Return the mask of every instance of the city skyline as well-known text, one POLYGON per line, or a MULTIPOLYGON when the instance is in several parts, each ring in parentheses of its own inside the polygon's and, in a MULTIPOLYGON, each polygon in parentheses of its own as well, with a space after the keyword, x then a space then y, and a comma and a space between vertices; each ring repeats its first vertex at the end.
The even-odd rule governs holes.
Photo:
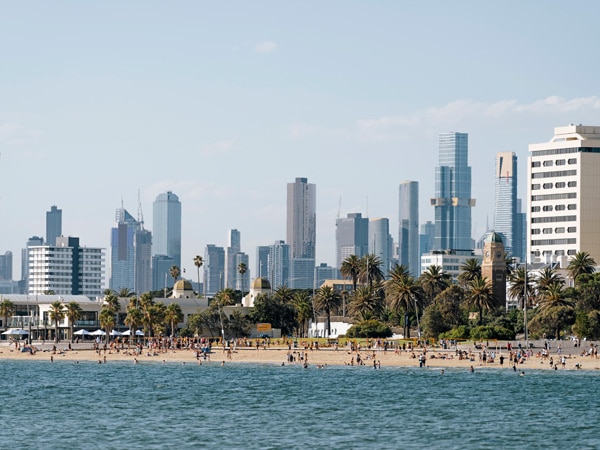
POLYGON ((101 4, 36 3, 34 8, 17 2, 6 4, 0 22, 0 38, 5 44, 0 90, 0 253, 13 252, 13 278, 19 277, 19 256, 28 238, 45 235, 44 214, 52 204, 62 209, 62 235, 79 237, 88 246, 109 249, 115 207, 123 202, 134 212, 139 196, 143 212, 149 217, 155 196, 168 190, 175 191, 183 203, 181 267, 194 274, 193 258, 209 244, 224 246, 226 229, 239 229, 251 264, 257 248, 286 238, 286 182, 302 176, 318 186, 315 263, 335 266, 335 218, 358 212, 369 218, 388 217, 394 239, 398 228, 398 183, 408 179, 419 182, 419 224, 433 220, 434 173, 440 132, 467 132, 474 199, 472 237, 477 240, 494 220, 494 159, 497 152, 514 151, 519 161, 518 198, 526 199, 526 164, 529 144, 550 141, 553 127, 575 124, 595 125, 600 109, 594 61, 588 50, 600 5, 593 1, 580 3, 587 14, 556 1, 542 5, 510 1, 501 5, 385 2, 370 4, 335 1, 316 6, 266 2, 263 10, 237 0, 227 5, 182 1, 176 5, 121 4, 110 0, 101 4), (585 61, 585 70, 574 70, 570 63, 555 64, 551 71, 542 68, 556 60, 585 61), (567 23, 577 24, 578 33, 556 33, 567 23))

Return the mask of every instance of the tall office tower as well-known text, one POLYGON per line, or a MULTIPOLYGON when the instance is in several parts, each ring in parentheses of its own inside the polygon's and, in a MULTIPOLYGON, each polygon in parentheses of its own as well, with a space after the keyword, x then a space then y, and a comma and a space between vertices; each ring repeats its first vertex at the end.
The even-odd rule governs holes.
POLYGON ((494 232, 498 233, 501 237, 504 245, 504 251, 511 256, 520 256, 520 249, 521 231, 518 214, 517 189, 517 155, 513 152, 500 152, 496 155, 495 178, 495 202, 494 225, 494 232))
POLYGON ((250 283, 251 275, 249 265, 249 256, 242 252, 238 252, 235 256, 235 260, 236 274, 235 281, 233 289, 238 290, 242 292, 248 292, 250 287, 250 283), (239 268, 242 263, 246 266, 246 272, 243 274, 239 272, 239 268))
POLYGON ((8 281, 12 280, 13 268, 13 256, 12 252, 8 251, 3 255, 0 255, 0 281, 8 281))
POLYGON ((320 288, 325 281, 326 280, 336 280, 340 278, 339 270, 335 267, 330 266, 325 263, 321 263, 315 267, 315 281, 316 279, 315 285, 316 289, 320 288))
POLYGON ((289 282, 290 280, 290 267, 291 257, 290 259, 291 250, 290 245, 280 240, 271 245, 269 248, 268 275, 266 276, 269 280, 272 288, 276 289, 283 286, 291 287, 289 282))
POLYGON ((206 245, 204 256, 204 279, 206 294, 208 296, 213 296, 224 288, 225 276, 225 251, 223 247, 218 247, 212 244, 206 245))
POLYGON ((385 277, 387 277, 391 268, 393 241, 389 231, 389 219, 385 218, 378 218, 374 219, 370 219, 368 226, 368 253, 377 256, 381 261, 381 269, 385 277))
POLYGON ((157 195, 153 205, 153 238, 152 255, 164 255, 172 257, 175 265, 181 268, 181 204, 177 195, 170 191, 157 195))
POLYGON ((165 255, 154 255, 152 258, 152 290, 155 291, 163 290, 164 291, 174 283, 170 274, 170 269, 176 263, 172 257, 165 255))
POLYGON ((398 263, 407 267, 411 276, 418 277, 420 272, 419 235, 419 186, 417 181, 405 181, 399 184, 399 224, 398 247, 398 263))
POLYGON ((236 229, 231 229, 228 233, 228 245, 226 249, 225 260, 226 258, 225 275, 225 287, 229 288, 236 289, 238 271, 236 261, 237 256, 241 251, 241 233, 236 229))
POLYGON ((139 295, 151 290, 152 286, 151 256, 152 242, 151 233, 143 228, 143 223, 135 219, 124 208, 116 209, 116 227, 111 228, 111 273, 109 287, 118 292, 124 287, 139 295))
POLYGON ((29 276, 28 295, 42 294, 51 291, 58 295, 85 295, 93 297, 102 295, 103 291, 104 261, 104 248, 80 247, 79 238, 73 237, 58 237, 54 246, 45 245, 29 247, 29 276))
POLYGON ((439 134, 439 165, 435 170, 435 198, 431 199, 431 204, 435 210, 435 227, 434 250, 470 250, 474 247, 471 235, 471 208, 475 206, 475 200, 471 198, 471 169, 468 165, 468 134, 451 132, 439 134))
POLYGON ((346 218, 338 218, 336 221, 336 238, 337 260, 337 268, 340 269, 343 262, 346 258, 352 255, 359 257, 365 256, 369 250, 369 218, 363 218, 361 213, 349 213, 346 218))
POLYGON ((427 221, 426 223, 421 225, 420 229, 419 240, 419 251, 421 257, 424 254, 429 253, 433 250, 433 246, 435 233, 435 225, 432 221, 427 221))
POLYGON ((258 246, 256 250, 256 265, 255 269, 257 278, 263 277, 265 278, 269 278, 269 260, 270 246, 258 246))
POLYGON ((26 243, 26 247, 22 249, 21 254, 21 281, 20 292, 24 293, 28 293, 28 289, 29 257, 29 248, 31 247, 44 245, 43 238, 38 236, 31 236, 26 243))
POLYGON ((296 178, 294 183, 287 183, 287 226, 286 241, 290 247, 291 269, 290 278, 294 288, 302 288, 309 289, 313 287, 314 281, 315 254, 316 242, 316 185, 308 183, 306 178, 296 178))
POLYGON ((57 208, 57 206, 53 205, 50 210, 46 212, 46 245, 56 245, 56 238, 62 236, 62 210, 57 208))
POLYGON ((526 213, 522 209, 522 200, 517 198, 517 226, 519 230, 518 236, 515 234, 515 240, 513 248, 513 255, 521 261, 525 261, 526 254, 527 230, 527 217, 526 213))
POLYGON ((595 261, 600 261, 600 171, 600 126, 569 125, 554 128, 554 136, 549 142, 529 145, 530 154, 528 168, 528 209, 530 216, 527 235, 528 251, 548 262, 557 260, 562 266, 579 251, 587 252, 595 261))

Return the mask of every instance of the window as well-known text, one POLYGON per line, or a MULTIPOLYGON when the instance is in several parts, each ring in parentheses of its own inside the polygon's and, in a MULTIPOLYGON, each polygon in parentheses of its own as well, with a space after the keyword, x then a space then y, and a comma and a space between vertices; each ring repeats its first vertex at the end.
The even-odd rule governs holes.
POLYGON ((540 234, 540 229, 532 229, 531 232, 532 235, 536 235, 540 234))
POLYGON ((553 208, 551 205, 547 205, 543 207, 543 211, 546 212, 550 212, 554 209, 553 208))
POLYGON ((577 187, 577 182, 575 181, 571 181, 569 182, 568 182, 567 186, 570 187, 577 187))
POLYGON ((577 163, 577 159, 575 158, 571 158, 569 159, 568 160, 568 164, 573 165, 571 164, 575 164, 577 163))
POLYGON ((552 229, 550 228, 544 228, 542 231, 543 234, 552 234, 552 229))
POLYGON ((566 184, 565 182, 557 182, 556 184, 555 182, 555 187, 558 188, 563 188, 567 185, 566 184))
POLYGON ((532 184, 532 190, 539 190, 540 188, 540 184, 532 184))
POLYGON ((576 204, 569 204, 568 206, 567 204, 567 209, 570 210, 576 210, 577 208, 576 209, 576 204))
POLYGON ((555 208, 556 211, 564 211, 565 209, 565 205, 563 204, 559 204, 561 205, 556 205, 555 208))
POLYGON ((559 233, 563 233, 565 232, 565 228, 563 227, 558 227, 554 229, 554 232, 558 234, 559 233))
POLYGON ((565 165, 566 161, 563 159, 558 159, 560 160, 556 160, 555 163, 557 166, 564 165, 565 165))
POLYGON ((553 188, 553 184, 551 183, 544 183, 543 185, 543 189, 551 189, 553 188))
POLYGON ((539 161, 533 161, 532 163, 532 167, 537 168, 535 167, 540 167, 540 165, 541 165, 539 161))
POLYGON ((544 167, 548 167, 553 166, 553 161, 549 160, 551 161, 544 161, 543 164, 544 167))
POLYGON ((567 230, 568 233, 575 233, 577 231, 576 227, 568 227, 567 230))
POLYGON ((539 206, 533 206, 532 208, 532 212, 540 212, 540 210, 541 210, 539 206))

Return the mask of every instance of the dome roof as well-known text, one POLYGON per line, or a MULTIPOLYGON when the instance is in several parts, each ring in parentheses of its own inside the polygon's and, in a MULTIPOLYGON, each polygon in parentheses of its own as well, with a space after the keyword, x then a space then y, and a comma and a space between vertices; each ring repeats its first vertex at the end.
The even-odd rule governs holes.
POLYGON ((271 289, 271 286, 269 280, 265 278, 259 277, 254 280, 252 284, 252 289, 255 290, 266 290, 271 289))
POLYGON ((191 282, 188 280, 179 279, 174 285, 174 290, 183 291, 189 290, 192 291, 193 289, 191 282))
POLYGON ((495 232, 491 232, 485 239, 484 242, 487 243, 503 243, 503 241, 501 235, 495 232))

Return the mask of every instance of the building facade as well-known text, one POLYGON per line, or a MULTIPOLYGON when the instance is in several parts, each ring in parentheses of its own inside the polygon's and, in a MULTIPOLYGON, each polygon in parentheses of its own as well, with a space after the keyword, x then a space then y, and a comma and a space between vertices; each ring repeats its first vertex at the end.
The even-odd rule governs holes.
POLYGON ((316 250, 316 185, 307 182, 307 178, 296 178, 294 183, 287 183, 287 220, 286 241, 290 248, 291 270, 291 278, 298 280, 298 288, 312 288, 314 281, 314 273, 316 250), (306 272, 307 260, 312 260, 312 270, 306 272))
POLYGON ((50 210, 46 212, 46 245, 56 245, 56 238, 62 236, 62 210, 57 208, 57 206, 53 205, 50 210))
POLYGON ((336 239, 337 261, 337 268, 340 269, 343 262, 346 258, 352 255, 359 257, 365 256, 369 251, 369 218, 363 218, 361 213, 349 213, 346 218, 338 218, 336 221, 336 239))
POLYGON ((398 260, 399 264, 406 266, 413 277, 418 277, 420 268, 419 239, 419 186, 417 181, 403 181, 399 187, 399 221, 398 244, 398 260))
POLYGON ((527 254, 532 254, 546 262, 559 262, 561 266, 566 265, 569 258, 581 251, 589 253, 596 261, 600 261, 600 171, 600 126, 569 125, 555 128, 553 137, 549 142, 529 145, 530 156, 528 160, 528 207, 527 254))
POLYGON ((389 219, 385 218, 375 218, 369 220, 368 227, 368 253, 377 256, 381 262, 381 266, 380 268, 386 278, 391 268, 393 257, 393 241, 389 231, 389 219))
POLYGON ((439 139, 439 165, 435 170, 435 198, 431 199, 431 203, 435 211, 435 226, 434 249, 438 251, 451 250, 471 250, 473 246, 471 234, 471 208, 475 206, 475 200, 471 198, 471 169, 468 163, 468 134, 464 133, 449 132, 440 134, 439 139))
POLYGON ((206 293, 207 296, 213 296, 224 288, 225 276, 225 252, 224 248, 210 244, 206 246, 204 256, 204 281, 206 293))
POLYGON ((153 205, 153 236, 152 255, 164 255, 172 257, 175 265, 181 268, 181 204, 177 195, 170 191, 157 195, 153 205))
POLYGON ((241 233, 236 229, 231 229, 228 233, 228 244, 225 256, 226 260, 225 275, 225 286, 228 288, 236 289, 238 274, 238 264, 236 264, 237 257, 241 250, 241 233))
POLYGON ((291 287, 289 283, 291 270, 290 267, 291 257, 290 259, 291 250, 290 245, 281 240, 276 242, 269 247, 268 268, 268 274, 266 278, 268 279, 273 289, 276 289, 283 286, 291 287))

